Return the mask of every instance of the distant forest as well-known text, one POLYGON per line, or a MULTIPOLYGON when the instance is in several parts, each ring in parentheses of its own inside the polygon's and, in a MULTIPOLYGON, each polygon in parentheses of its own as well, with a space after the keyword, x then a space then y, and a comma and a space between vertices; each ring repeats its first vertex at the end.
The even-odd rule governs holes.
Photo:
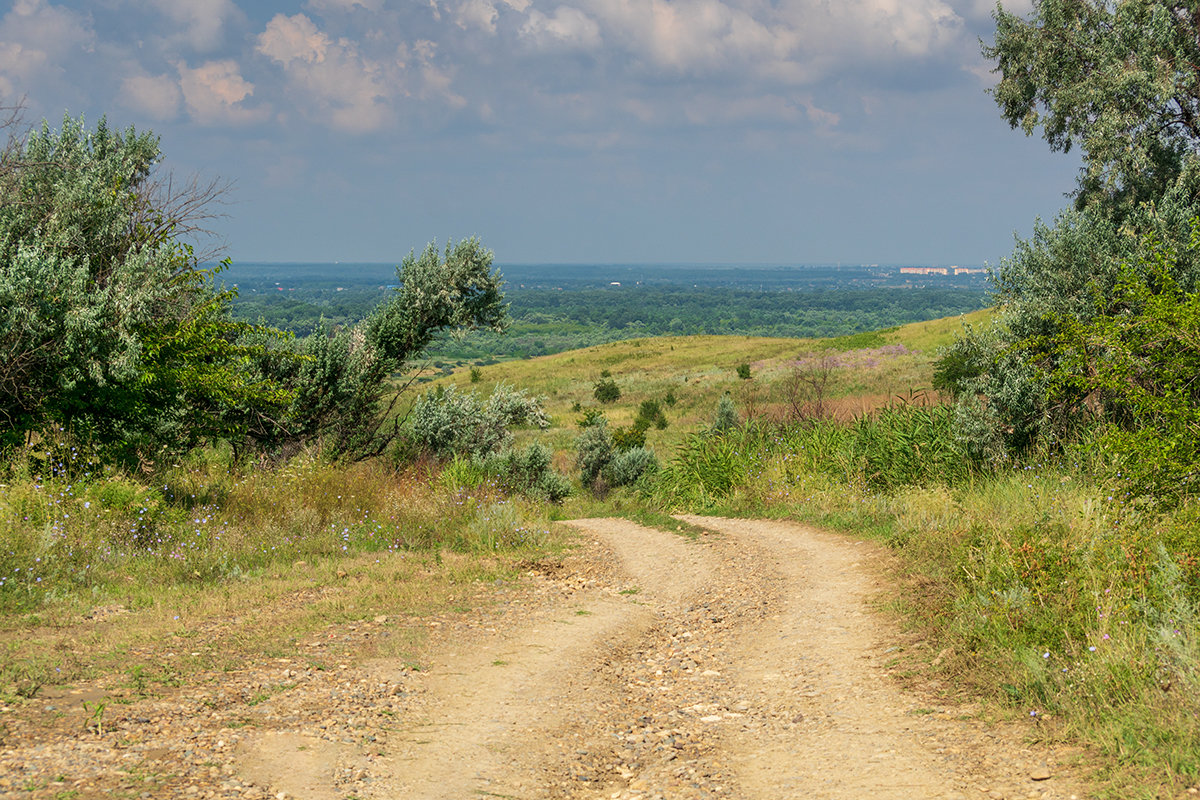
MULTIPOLYGON (((964 313, 983 307, 988 300, 983 276, 902 276, 897 267, 755 267, 652 265, 511 265, 502 267, 513 326, 506 334, 476 333, 438 343, 428 352, 437 364, 538 356, 621 339, 665 335, 718 334, 787 337, 837 336, 964 313)), ((252 264, 229 269, 222 277, 240 290, 235 315, 306 335, 324 319, 332 327, 357 322, 376 305, 395 280, 394 270, 382 265, 252 264)))

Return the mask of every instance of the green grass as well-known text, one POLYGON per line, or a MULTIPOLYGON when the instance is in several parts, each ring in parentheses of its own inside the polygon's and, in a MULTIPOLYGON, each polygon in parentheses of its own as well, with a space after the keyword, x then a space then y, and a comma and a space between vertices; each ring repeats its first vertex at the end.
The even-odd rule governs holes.
POLYGON ((792 518, 878 540, 894 550, 902 567, 893 607, 924 632, 948 684, 1030 721, 1031 737, 1063 737, 1088 744, 1099 757, 1096 766, 1108 797, 1148 798, 1179 792, 1200 778, 1200 595, 1200 510, 1195 503, 1166 513, 1130 502, 1069 457, 1037 458, 993 469, 957 455, 941 410, 901 405, 852 424, 823 423, 787 429, 754 428, 729 435, 724 442, 698 438, 665 467, 657 484, 643 489, 649 506, 734 516, 792 518))
POLYGON ((670 425, 648 437, 665 462, 656 482, 600 500, 581 493, 567 501, 564 515, 616 514, 672 531, 671 510, 803 520, 882 542, 897 554, 901 572, 893 607, 931 643, 931 653, 947 653, 937 666, 949 684, 1029 722, 1032 738, 1062 737, 1091 746, 1101 784, 1109 796, 1138 798, 1175 793, 1200 781, 1200 619, 1200 509, 1194 501, 1167 513, 1124 500, 1124 487, 1106 482, 1096 450, 1074 446, 1052 459, 1040 454, 999 466, 972 461, 954 440, 952 414, 928 393, 934 356, 967 324, 986 325, 994 312, 984 312, 829 340, 764 340, 741 337, 686 337, 623 342, 485 369, 486 380, 505 380, 547 395, 555 426, 546 435, 559 450, 559 467, 569 466, 579 407, 592 407, 591 387, 602 370, 609 369, 622 389, 621 401, 604 409, 613 425, 629 425, 640 402, 673 393, 678 404, 664 407, 670 425), (832 363, 827 390, 833 418, 788 424, 787 382, 797 361, 809 363, 832 363), (728 392, 753 423, 732 437, 704 436, 719 398, 728 392), (735 368, 749 363, 753 379, 739 380, 735 368))
POLYGON ((1191 500, 1168 512, 1125 500, 1124 488, 1100 477, 1096 452, 1081 446, 998 466, 974 462, 955 444, 949 410, 912 393, 929 385, 934 355, 966 323, 985 324, 990 311, 827 341, 688 336, 620 342, 547 357, 487 366, 474 386, 466 369, 444 379, 486 393, 500 380, 547 396, 552 428, 519 432, 518 440, 540 439, 556 449, 555 468, 570 473, 580 410, 598 406, 591 391, 602 370, 610 370, 623 395, 604 411, 613 426, 629 425, 643 400, 659 400, 670 424, 647 434, 665 464, 655 482, 600 498, 579 490, 559 507, 508 499, 467 462, 397 471, 379 463, 340 468, 303 456, 277 470, 230 471, 219 454, 208 454, 152 480, 34 457, 10 469, 0 490, 0 695, 35 694, 39 685, 110 671, 143 690, 180 683, 190 667, 234 663, 250 654, 292 653, 295 639, 335 621, 369 619, 377 614, 419 615, 472 606, 470 584, 515 572, 518 564, 564 547, 553 519, 612 514, 693 537, 702 531, 670 519, 671 510, 802 520, 884 543, 898 556, 897 588, 891 606, 930 643, 946 685, 1028 721, 1030 737, 1059 737, 1091 746, 1100 780, 1110 797, 1146 798, 1180 793, 1200 775, 1200 505, 1191 500), (831 357, 828 392, 833 418, 789 422, 787 384, 797 365, 831 357), (173 636, 202 654, 169 674, 139 655, 173 636), (728 391, 752 424, 724 437, 705 434, 719 399, 728 391), (244 616, 241 627, 198 641, 197 624, 244 616), (752 379, 739 380, 736 367, 749 363, 752 379), (80 622, 109 607, 116 616, 80 622))

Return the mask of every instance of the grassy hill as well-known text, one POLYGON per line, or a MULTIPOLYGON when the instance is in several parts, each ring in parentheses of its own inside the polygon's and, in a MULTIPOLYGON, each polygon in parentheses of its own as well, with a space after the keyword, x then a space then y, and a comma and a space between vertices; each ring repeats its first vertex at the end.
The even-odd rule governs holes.
POLYGON ((786 419, 798 397, 789 387, 797 372, 828 372, 825 399, 838 417, 849 418, 899 397, 905 398, 930 389, 933 363, 939 349, 949 344, 965 324, 985 325, 994 312, 983 310, 969 314, 832 339, 801 339, 725 336, 660 337, 622 341, 536 358, 505 362, 477 369, 477 383, 471 384, 472 368, 463 367, 433 383, 486 393, 501 382, 547 397, 546 408, 552 419, 550 442, 558 449, 568 448, 578 428, 576 421, 585 409, 601 408, 613 426, 630 425, 643 399, 661 402, 670 424, 665 430, 649 430, 647 444, 665 453, 688 433, 708 423, 722 394, 731 393, 743 414, 786 419), (604 406, 593 397, 594 385, 607 370, 621 389, 620 400, 604 406), (750 365, 750 380, 740 379, 737 371, 740 365, 750 365))

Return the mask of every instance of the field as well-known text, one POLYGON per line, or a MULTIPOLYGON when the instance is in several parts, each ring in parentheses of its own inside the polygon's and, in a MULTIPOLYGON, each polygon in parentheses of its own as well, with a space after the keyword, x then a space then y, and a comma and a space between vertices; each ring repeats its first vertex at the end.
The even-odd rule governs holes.
POLYGON ((789 339, 730 336, 659 337, 615 342, 543 357, 510 361, 478 368, 463 365, 430 386, 452 384, 461 389, 488 393, 497 383, 507 383, 547 398, 546 407, 553 423, 549 433, 556 448, 567 450, 583 408, 603 411, 613 426, 629 426, 643 400, 662 401, 670 395, 675 399, 663 406, 669 421, 667 429, 647 431, 648 444, 665 451, 710 423, 720 396, 728 393, 752 413, 770 419, 786 419, 793 401, 812 402, 804 397, 789 397, 787 381, 798 370, 827 368, 826 402, 845 420, 894 400, 930 390, 933 362, 939 348, 949 344, 964 324, 985 325, 992 312, 984 310, 965 315, 831 339, 789 339), (621 390, 621 398, 609 406, 597 402, 593 390, 603 371, 608 371, 621 390), (737 368, 744 364, 750 367, 750 379, 739 378, 737 368))
POLYGON ((1165 511, 1126 501, 1096 471, 1086 442, 1004 464, 984 464, 955 449, 947 409, 930 390, 934 359, 965 325, 986 326, 990 312, 974 314, 831 339, 781 339, 726 336, 646 337, 541 357, 457 369, 418 388, 486 393, 503 383, 546 397, 549 428, 517 430, 517 443, 547 443, 557 471, 576 476, 575 442, 589 413, 602 412, 614 429, 629 427, 645 401, 658 402, 667 424, 645 431, 663 470, 638 486, 600 495, 578 486, 561 506, 523 499, 452 461, 336 463, 314 452, 280 465, 239 464, 221 447, 200 452, 153 479, 89 464, 54 442, 11 467, 0 493, 0 520, 5 526, 0 585, 0 695, 17 712, 82 685, 100 686, 109 700, 165 696, 200 679, 277 659, 319 670, 337 669, 339 660, 382 657, 419 665, 427 652, 427 620, 457 618, 490 606, 496 586, 519 585, 532 573, 552 574, 579 542, 555 520, 612 514, 687 533, 669 511, 808 522, 889 547, 889 593, 879 607, 915 637, 896 669, 941 703, 978 703, 976 715, 1023 725, 1030 740, 1084 747, 1080 760, 1107 796, 1150 798, 1183 792, 1197 781, 1197 604, 1200 576, 1194 506, 1165 511), (328 629, 373 631, 387 629, 349 650, 311 650, 328 629), (746 425, 719 437, 705 434, 726 395, 746 425), (595 385, 614 381, 621 397, 601 404, 595 385))

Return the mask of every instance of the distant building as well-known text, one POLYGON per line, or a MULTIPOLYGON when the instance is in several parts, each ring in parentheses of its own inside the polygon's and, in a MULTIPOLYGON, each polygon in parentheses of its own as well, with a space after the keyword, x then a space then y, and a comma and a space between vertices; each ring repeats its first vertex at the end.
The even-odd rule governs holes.
POLYGON ((949 267, 900 267, 900 274, 919 275, 940 275, 944 276, 953 275, 961 275, 982 274, 986 273, 986 269, 982 268, 970 268, 953 265, 949 267))
POLYGON ((620 287, 621 283, 617 281, 610 282, 609 286, 620 287))

